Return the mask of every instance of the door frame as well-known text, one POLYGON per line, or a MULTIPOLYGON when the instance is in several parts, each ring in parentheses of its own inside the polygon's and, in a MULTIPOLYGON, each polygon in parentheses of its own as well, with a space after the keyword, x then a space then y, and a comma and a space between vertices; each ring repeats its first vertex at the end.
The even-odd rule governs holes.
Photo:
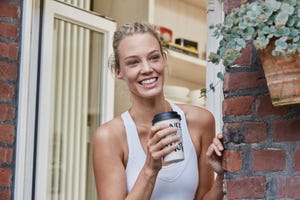
POLYGON ((22 32, 20 54, 20 67, 18 103, 18 107, 16 137, 16 159, 15 176, 14 199, 19 200, 19 199, 32 200, 33 171, 34 165, 34 150, 35 128, 36 105, 38 69, 39 45, 39 39, 40 31, 39 33, 40 21, 40 0, 24 0, 22 10, 22 32))
MULTIPOLYGON (((206 97, 207 95, 206 102, 206 108, 214 115, 215 121, 216 134, 221 133, 223 126, 222 103, 224 98, 223 91, 223 81, 218 78, 217 75, 219 72, 224 73, 224 68, 221 63, 217 65, 207 62, 206 71, 206 85, 207 91, 206 97), (214 91, 210 90, 210 86, 211 82, 214 86, 214 91)), ((206 53, 207 51, 207 56, 206 60, 208 60, 208 55, 209 57, 210 52, 215 52, 219 45, 219 40, 214 37, 213 29, 208 28, 212 25, 222 23, 224 19, 223 3, 219 0, 207 0, 207 46, 206 53)))
MULTIPOLYGON (((103 34, 104 39, 103 58, 102 65, 106 66, 108 62, 108 58, 112 51, 112 43, 113 33, 116 28, 116 24, 113 20, 104 18, 92 12, 83 10, 62 2, 51 0, 45 0, 43 3, 43 18, 40 17, 40 0, 25 0, 23 16, 23 28, 22 33, 24 33, 22 38, 20 82, 17 136, 18 138, 16 146, 16 176, 14 194, 14 199, 47 199, 47 190, 49 151, 49 140, 51 135, 50 124, 51 114, 50 101, 53 71, 52 66, 53 26, 55 18, 69 22, 103 34), (41 20, 42 26, 42 30, 39 29, 41 20)), ((114 78, 108 67, 103 67, 101 78, 102 90, 103 95, 101 103, 101 111, 100 115, 101 123, 113 118, 114 102, 114 78)))

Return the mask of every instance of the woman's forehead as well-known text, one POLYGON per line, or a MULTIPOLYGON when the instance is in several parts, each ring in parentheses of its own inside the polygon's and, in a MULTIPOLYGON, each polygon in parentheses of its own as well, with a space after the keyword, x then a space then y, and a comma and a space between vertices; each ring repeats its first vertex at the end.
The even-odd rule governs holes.
POLYGON ((152 49, 160 49, 159 43, 155 37, 152 34, 148 33, 135 33, 137 34, 130 35, 123 38, 120 42, 118 47, 119 53, 129 53, 129 51, 134 51, 132 52, 139 51, 146 51, 152 49))

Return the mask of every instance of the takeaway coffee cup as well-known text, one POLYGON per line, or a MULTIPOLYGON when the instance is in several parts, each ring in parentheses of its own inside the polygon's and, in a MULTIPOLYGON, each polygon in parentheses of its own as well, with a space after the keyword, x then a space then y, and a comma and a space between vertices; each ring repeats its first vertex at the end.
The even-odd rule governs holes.
MULTIPOLYGON (((178 162, 184 160, 184 152, 183 147, 182 138, 181 123, 180 125, 181 118, 179 114, 176 112, 172 111, 170 112, 166 112, 160 113, 154 116, 152 123, 153 125, 158 124, 165 123, 169 125, 169 127, 177 127, 177 132, 173 134, 178 135, 180 135, 181 137, 180 141, 178 143, 178 147, 173 151, 164 157, 164 162, 167 163, 171 163, 178 162)), ((175 145, 175 143, 173 143, 169 145, 175 145)))

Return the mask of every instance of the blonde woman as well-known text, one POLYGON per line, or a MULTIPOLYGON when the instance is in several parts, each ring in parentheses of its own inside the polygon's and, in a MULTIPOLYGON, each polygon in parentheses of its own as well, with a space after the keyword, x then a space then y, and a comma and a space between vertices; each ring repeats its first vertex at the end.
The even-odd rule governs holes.
POLYGON ((215 121, 211 113, 202 108, 183 104, 177 105, 166 100, 163 91, 165 70, 167 62, 159 35, 153 26, 147 23, 140 23, 124 24, 115 32, 113 41, 114 59, 110 66, 116 77, 125 81, 131 94, 132 103, 130 108, 120 116, 100 126, 95 133, 93 154, 94 171, 98 196, 99 200, 121 200, 125 199, 140 200, 180 200, 209 199, 214 200, 223 199, 222 185, 223 175, 221 164, 221 159, 223 148, 221 141, 222 135, 215 136, 215 121), (167 164, 163 162, 163 157, 174 150, 178 146, 169 144, 178 142, 180 138, 173 134, 178 129, 167 125, 151 125, 154 115, 167 111, 175 111, 180 115, 185 159, 177 163, 167 164), (214 171, 217 174, 215 178, 214 171))

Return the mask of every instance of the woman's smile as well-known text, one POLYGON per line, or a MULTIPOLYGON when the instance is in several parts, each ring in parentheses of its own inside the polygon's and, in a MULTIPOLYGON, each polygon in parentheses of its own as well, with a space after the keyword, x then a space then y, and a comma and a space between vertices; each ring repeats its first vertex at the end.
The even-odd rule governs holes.
POLYGON ((145 79, 139 82, 141 85, 148 85, 152 84, 156 82, 158 78, 156 77, 153 78, 145 79))

